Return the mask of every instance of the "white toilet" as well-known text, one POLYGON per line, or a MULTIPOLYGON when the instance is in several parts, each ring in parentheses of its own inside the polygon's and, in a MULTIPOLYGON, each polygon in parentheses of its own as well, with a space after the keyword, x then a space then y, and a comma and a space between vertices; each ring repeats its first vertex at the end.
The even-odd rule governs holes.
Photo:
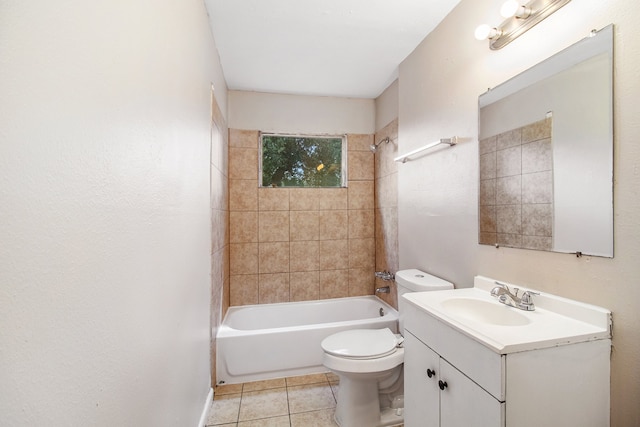
MULTIPOLYGON (((336 333, 324 339, 321 344, 324 353, 323 364, 340 378, 335 419, 340 427, 378 427, 395 425, 403 423, 403 370, 404 350, 402 346, 403 336, 394 334, 388 327, 383 329, 357 329, 336 333)), ((453 285, 446 281, 416 269, 397 271, 395 279, 397 285, 400 322, 400 333, 404 333, 402 316, 404 301, 400 297, 403 293, 452 289, 453 285)))

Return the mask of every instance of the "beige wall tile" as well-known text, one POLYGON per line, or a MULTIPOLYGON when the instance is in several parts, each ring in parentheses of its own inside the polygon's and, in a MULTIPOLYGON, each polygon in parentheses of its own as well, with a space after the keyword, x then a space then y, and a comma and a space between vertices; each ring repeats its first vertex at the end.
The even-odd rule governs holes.
POLYGON ((522 204, 522 233, 523 235, 552 237, 553 212, 552 204, 522 204))
POLYGON ((290 272, 290 297, 291 301, 300 301, 315 300, 319 299, 319 271, 311 271, 307 272, 290 272))
POLYGON ((479 160, 480 164, 480 179, 483 180, 496 178, 497 174, 496 169, 496 159, 497 155, 495 151, 494 152, 481 155, 479 160))
POLYGON ((348 195, 348 209, 374 209, 374 180, 369 181, 357 181, 349 182, 348 195))
POLYGON ((366 238, 362 239, 349 239, 349 268, 366 268, 373 269, 375 265, 375 242, 373 238, 366 238))
POLYGON ((271 242, 269 243, 259 243, 259 273, 289 273, 289 242, 271 242))
POLYGON ((319 211, 290 211, 290 241, 300 241, 319 240, 319 211))
POLYGON ((319 242, 319 266, 321 270, 346 269, 349 267, 349 247, 347 238, 340 240, 323 240, 319 242))
POLYGON ((230 187, 229 194, 229 209, 233 211, 241 210, 246 211, 258 211, 257 184, 257 180, 243 180, 231 179, 229 183, 230 187))
POLYGON ((496 224, 496 206, 490 205, 485 206, 481 206, 479 211, 480 221, 480 233, 494 233, 497 231, 496 224))
POLYGON ((496 176, 500 177, 518 175, 522 173, 522 165, 521 158, 522 146, 517 146, 497 151, 496 164, 496 176))
POLYGON ((393 207, 397 206, 398 192, 398 173, 393 173, 376 179, 375 184, 375 194, 376 192, 375 202, 377 208, 389 207, 393 207))
POLYGON ((487 233, 481 232, 479 236, 479 243, 482 244, 494 245, 497 244, 497 233, 487 233))
POLYGON ((230 242, 233 243, 258 242, 258 213, 251 211, 232 211, 229 213, 230 223, 230 242))
POLYGON ((480 205, 496 205, 496 179, 488 179, 486 180, 480 180, 480 195, 479 199, 480 205))
POLYGON ((240 148, 231 147, 229 150, 229 178, 233 179, 258 180, 258 149, 240 148))
POLYGON ((258 149, 259 131, 247 130, 229 129, 229 143, 230 147, 236 147, 249 148, 258 149))
POLYGON ((527 125, 522 128, 522 144, 534 141, 549 138, 551 138, 552 134, 552 118, 546 118, 546 119, 527 125))
POLYGON ((479 154, 482 155, 497 151, 497 136, 493 136, 479 141, 479 154))
POLYGON ((545 171, 551 171, 553 167, 553 156, 551 143, 551 139, 544 139, 522 145, 522 174, 545 171))
POLYGON ((500 234, 521 234, 521 205, 498 205, 496 208, 496 222, 497 232, 500 234))
POLYGON ((538 250, 552 250, 552 237, 536 236, 532 236, 522 235, 522 247, 524 248, 538 250))
POLYGON ((259 211, 272 211, 274 210, 279 211, 284 210, 288 211, 290 209, 289 202, 289 195, 290 189, 286 188, 259 188, 258 191, 259 211))
POLYGON ((290 233, 289 226, 289 211, 267 211, 265 212, 260 212, 258 220, 259 236, 259 242, 288 242, 290 233))
POLYGON ((518 234, 511 234, 497 233, 497 244, 499 245, 513 247, 522 247, 522 235, 518 234))
POLYGON ((496 146, 497 150, 502 150, 520 145, 522 142, 522 133, 521 128, 517 128, 503 133, 498 135, 497 136, 496 146))
POLYGON ((349 296, 348 280, 349 280, 349 269, 341 269, 339 270, 321 270, 319 273, 319 293, 321 299, 334 298, 340 298, 349 296))
POLYGON ((515 204, 521 204, 522 187, 521 183, 522 179, 522 175, 516 175, 512 176, 497 178, 496 183, 496 205, 515 204))
POLYGON ((395 162, 394 158, 398 156, 397 136, 389 141, 381 144, 374 156, 374 169, 376 178, 383 177, 398 172, 398 162, 395 162))
POLYGON ((319 210, 340 210, 347 209, 348 192, 348 188, 324 188, 320 189, 317 189, 318 193, 319 203, 319 210))
POLYGON ((320 201, 319 197, 321 194, 320 189, 312 188, 290 188, 290 210, 296 210, 311 211, 319 209, 320 201))
POLYGON ((541 172, 522 175, 522 203, 553 203, 553 178, 551 170, 546 172, 541 172))
POLYGON ((259 274, 259 303, 262 304, 269 303, 290 302, 289 273, 276 273, 274 274, 259 274))
POLYGON ((374 154, 368 150, 366 151, 357 151, 349 152, 348 157, 348 178, 349 182, 357 180, 370 180, 374 179, 374 154))
POLYGON ((368 210, 348 210, 348 221, 349 225, 348 234, 349 239, 358 238, 370 238, 374 237, 375 223, 375 214, 373 208, 368 210))
POLYGON ((245 305, 258 304, 258 274, 247 274, 245 275, 234 275, 230 276, 230 302, 231 306, 240 306, 245 305))
POLYGON ((344 210, 337 210, 335 211, 320 211, 319 216, 319 240, 336 240, 348 238, 348 211, 344 210))
POLYGON ((212 239, 211 244, 211 253, 216 252, 222 248, 225 244, 227 229, 226 229, 229 212, 221 210, 213 209, 211 212, 212 239))
POLYGON ((373 269, 351 268, 353 269, 349 269, 349 296, 371 295, 374 294, 374 273, 373 269))
POLYGON ((234 243, 230 245, 230 275, 245 274, 253 274, 258 273, 258 243, 234 243))
POLYGON ((318 270, 319 268, 319 241, 297 241, 290 243, 291 252, 290 255, 290 272, 296 272, 318 270))
POLYGON ((348 151, 370 151, 369 148, 370 145, 373 144, 373 135, 369 134, 348 134, 347 139, 348 151))

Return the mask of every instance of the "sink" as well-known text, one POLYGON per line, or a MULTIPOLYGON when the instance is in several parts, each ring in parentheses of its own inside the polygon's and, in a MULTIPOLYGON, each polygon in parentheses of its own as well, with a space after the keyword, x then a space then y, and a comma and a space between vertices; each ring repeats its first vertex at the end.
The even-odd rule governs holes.
POLYGON ((451 298, 441 302, 441 307, 449 313, 472 321, 502 326, 523 326, 530 323, 530 319, 517 311, 514 308, 495 302, 472 298, 451 298))

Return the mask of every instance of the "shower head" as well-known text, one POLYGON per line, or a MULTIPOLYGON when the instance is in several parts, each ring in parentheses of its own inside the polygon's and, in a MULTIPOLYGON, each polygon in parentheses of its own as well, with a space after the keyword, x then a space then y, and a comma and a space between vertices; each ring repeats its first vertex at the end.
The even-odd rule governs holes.
POLYGON ((377 143, 373 144, 370 145, 369 148, 372 153, 376 153, 379 145, 383 143, 383 142, 387 143, 391 142, 390 141, 389 137, 385 137, 385 138, 381 140, 377 143))

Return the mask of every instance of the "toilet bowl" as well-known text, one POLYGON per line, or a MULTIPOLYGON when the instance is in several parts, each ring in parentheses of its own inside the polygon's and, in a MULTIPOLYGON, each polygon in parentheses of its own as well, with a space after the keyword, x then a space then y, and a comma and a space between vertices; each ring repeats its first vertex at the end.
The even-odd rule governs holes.
POLYGON ((404 350, 402 346, 403 321, 402 314, 404 304, 400 295, 409 292, 428 291, 452 289, 452 284, 422 271, 413 269, 398 271, 395 275, 398 293, 401 334, 395 334, 389 329, 358 329, 339 332, 324 339, 321 344, 324 353, 323 358, 323 365, 339 376, 340 381, 335 416, 336 423, 342 427, 379 427, 403 424, 403 372, 404 350))

